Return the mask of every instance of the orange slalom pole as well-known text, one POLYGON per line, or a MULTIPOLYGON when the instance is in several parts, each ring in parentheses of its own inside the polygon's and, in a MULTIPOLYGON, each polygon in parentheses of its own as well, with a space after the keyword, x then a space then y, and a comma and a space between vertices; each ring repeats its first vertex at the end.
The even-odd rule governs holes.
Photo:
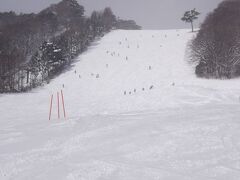
POLYGON ((62 103, 64 115, 64 116, 66 120, 66 116, 65 105, 64 100, 63 91, 61 90, 62 103))
POLYGON ((58 119, 60 119, 60 115, 59 102, 59 92, 57 92, 57 100, 58 112, 58 119))
POLYGON ((49 122, 51 120, 52 106, 53 99, 53 95, 51 95, 50 105, 49 118, 49 122))

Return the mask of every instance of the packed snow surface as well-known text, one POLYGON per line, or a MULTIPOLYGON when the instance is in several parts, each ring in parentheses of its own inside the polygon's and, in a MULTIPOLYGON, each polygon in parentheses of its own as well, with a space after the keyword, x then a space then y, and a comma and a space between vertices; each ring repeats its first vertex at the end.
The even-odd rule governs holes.
POLYGON ((196 35, 187 30, 149 31, 122 31, 118 30, 110 33, 95 43, 83 54, 78 57, 70 69, 44 86, 27 93, 19 94, 5 94, 0 96, 0 180, 7 180, 56 180, 199 180, 240 180, 240 79, 228 80, 210 80, 198 79, 194 74, 194 65, 187 61, 187 44, 196 35), (61 96, 61 89, 65 98, 66 120, 63 116, 61 96), (60 120, 57 114, 57 91, 60 96, 60 120), (53 94, 53 102, 51 120, 49 121, 50 98, 53 94))

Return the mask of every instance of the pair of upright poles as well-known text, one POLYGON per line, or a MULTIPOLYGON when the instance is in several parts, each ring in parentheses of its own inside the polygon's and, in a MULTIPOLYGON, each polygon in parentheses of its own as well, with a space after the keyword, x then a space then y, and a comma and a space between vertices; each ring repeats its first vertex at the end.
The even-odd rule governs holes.
MULTIPOLYGON (((61 99, 64 116, 65 120, 66 118, 66 113, 65 108, 64 97, 62 89, 61 92, 61 99)), ((58 91, 57 94, 57 105, 58 115, 58 119, 60 119, 60 96, 58 91)), ((52 112, 53 97, 53 93, 51 96, 50 104, 49 119, 50 120, 51 120, 52 112)))

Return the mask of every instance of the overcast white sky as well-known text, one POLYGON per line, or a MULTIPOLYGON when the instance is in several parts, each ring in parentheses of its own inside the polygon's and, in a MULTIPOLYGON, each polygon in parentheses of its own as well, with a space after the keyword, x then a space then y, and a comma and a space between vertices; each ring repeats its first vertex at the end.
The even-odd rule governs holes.
MULTIPOLYGON (((78 2, 84 6, 87 14, 88 15, 94 10, 102 9, 107 6, 111 7, 115 14, 120 17, 124 19, 132 19, 134 20, 145 29, 162 29, 181 28, 185 28, 190 26, 179 20, 183 14, 185 10, 195 8, 202 13, 199 20, 194 24, 198 25, 202 22, 207 13, 211 12, 222 0, 78 0, 78 2)), ((17 12, 38 12, 51 4, 59 2, 61 0, 0 0, 0 11, 8 11, 13 10, 17 12)))

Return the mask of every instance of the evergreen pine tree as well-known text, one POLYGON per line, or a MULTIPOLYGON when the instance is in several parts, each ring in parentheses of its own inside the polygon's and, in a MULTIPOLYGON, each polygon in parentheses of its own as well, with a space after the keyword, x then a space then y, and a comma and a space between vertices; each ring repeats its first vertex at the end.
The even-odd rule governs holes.
POLYGON ((182 16, 181 20, 187 23, 191 23, 192 33, 194 31, 193 22, 195 20, 199 18, 197 17, 201 14, 197 11, 196 11, 195 7, 193 10, 187 11, 185 12, 183 18, 182 16))

